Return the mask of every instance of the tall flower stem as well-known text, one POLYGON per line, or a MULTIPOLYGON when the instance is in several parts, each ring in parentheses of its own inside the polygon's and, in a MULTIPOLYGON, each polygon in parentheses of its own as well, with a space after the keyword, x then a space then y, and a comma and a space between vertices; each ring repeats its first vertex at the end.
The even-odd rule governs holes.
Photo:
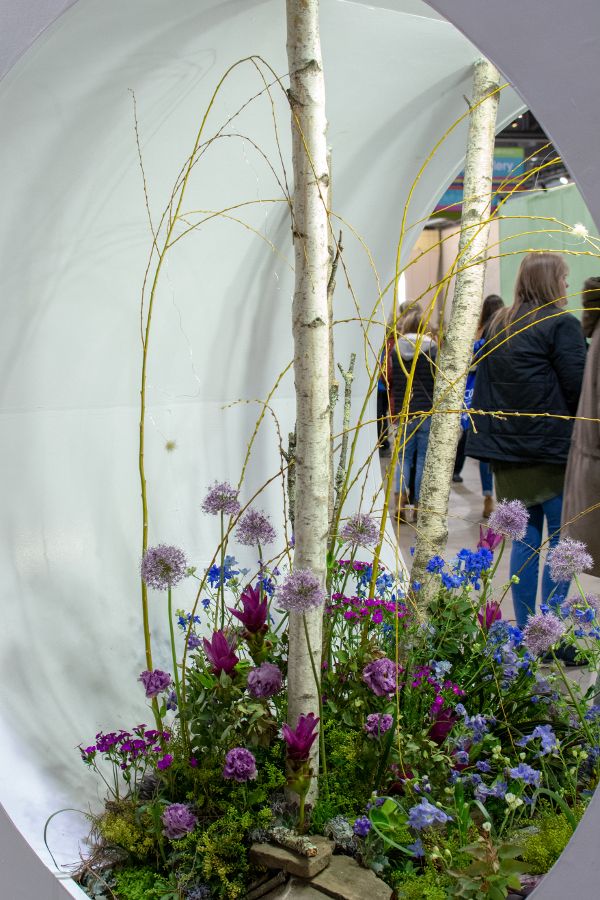
POLYGON ((329 797, 329 791, 324 737, 323 705, 322 700, 321 681, 317 671, 313 652, 311 646, 309 633, 305 615, 303 613, 302 617, 306 641, 312 670, 315 682, 317 695, 320 724, 319 733, 319 738, 321 765, 326 792, 329 797))
POLYGON ((175 637, 172 609, 172 589, 170 585, 168 588, 168 610, 170 637, 173 669, 173 675, 181 729, 181 733, 184 749, 188 744, 187 725, 185 715, 182 695, 178 671, 178 665, 176 652, 175 637))
POLYGON ((221 510, 220 517, 221 538, 220 563, 219 590, 218 594, 220 606, 220 629, 223 630, 225 617, 225 604, 224 581, 224 572, 225 548, 226 550, 224 531, 224 514, 221 510))

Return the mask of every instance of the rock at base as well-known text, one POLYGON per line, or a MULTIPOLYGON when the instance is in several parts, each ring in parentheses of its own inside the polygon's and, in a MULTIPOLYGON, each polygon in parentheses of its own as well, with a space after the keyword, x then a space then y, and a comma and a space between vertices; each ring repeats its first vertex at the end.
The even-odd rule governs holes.
POLYGON ((332 858, 334 843, 321 836, 311 836, 311 841, 318 849, 317 855, 312 857, 306 857, 278 845, 266 843, 256 843, 252 845, 250 852, 250 859, 255 865, 262 866, 272 869, 280 869, 298 877, 308 879, 312 878, 328 866, 332 858))
POLYGON ((311 886, 310 882, 291 878, 288 882, 265 896, 261 900, 323 900, 324 895, 311 886))
POLYGON ((391 888, 375 875, 372 870, 361 867, 353 858, 341 855, 332 857, 329 866, 309 881, 311 886, 322 893, 339 900, 390 900, 392 893, 391 888))

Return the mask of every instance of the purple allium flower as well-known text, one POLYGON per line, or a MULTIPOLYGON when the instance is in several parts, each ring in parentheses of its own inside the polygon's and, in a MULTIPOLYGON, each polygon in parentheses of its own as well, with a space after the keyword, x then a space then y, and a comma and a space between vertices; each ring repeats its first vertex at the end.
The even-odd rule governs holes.
POLYGON ((325 591, 319 579, 310 569, 296 569, 286 577, 282 585, 277 588, 275 596, 278 607, 289 612, 295 612, 304 613, 323 604, 325 597, 325 591))
POLYGON ((416 830, 421 830, 432 826, 436 824, 444 824, 453 819, 443 811, 423 798, 418 805, 413 806, 409 811, 408 818, 408 825, 416 830))
POLYGON ((492 552, 497 548, 504 538, 502 534, 497 533, 490 528, 482 525, 479 526, 480 536, 479 541, 476 548, 480 549, 485 548, 492 552))
POLYGON ((281 671, 277 665, 267 662, 263 662, 260 666, 250 671, 248 675, 247 685, 250 695, 258 699, 268 698, 278 693, 282 688, 282 684, 283 680, 281 671))
POLYGON ((173 756, 170 754, 165 754, 164 756, 157 760, 157 768, 162 771, 168 769, 171 765, 173 761, 173 756))
POLYGON ((502 500, 498 505, 491 515, 489 521, 489 528, 494 532, 516 540, 521 540, 525 535, 529 518, 529 514, 527 509, 521 501, 517 500, 508 501, 502 500))
POLYGON ((147 550, 142 559, 140 569, 142 580, 150 587, 163 591, 175 585, 185 577, 187 569, 187 563, 185 555, 182 550, 174 546, 161 544, 147 550))
POLYGON ((565 624, 553 613, 539 613, 529 618, 523 632, 523 644, 533 656, 541 656, 560 640, 565 631, 565 624))
POLYGON ((244 515, 238 524, 235 535, 240 544, 250 546, 259 544, 264 546, 274 542, 276 534, 268 517, 264 514, 250 508, 244 515))
POLYGON ((487 602, 484 610, 480 611, 478 614, 478 619, 480 624, 485 631, 489 631, 489 630, 495 621, 502 619, 500 604, 495 601, 491 602, 487 602))
POLYGON ((393 722, 393 716, 388 714, 375 713, 367 716, 367 719, 364 728, 365 733, 370 737, 379 738, 391 729, 393 722))
POLYGON ((362 674, 362 679, 377 696, 384 696, 395 692, 396 688, 397 665, 391 660, 386 657, 374 660, 366 665, 362 674))
POLYGON ((360 837, 365 838, 370 831, 372 826, 369 818, 363 815, 356 819, 353 826, 353 830, 354 834, 360 837))
POLYGON ((181 838, 193 831, 197 823, 197 818, 190 810, 187 804, 174 803, 166 807, 161 817, 164 826, 163 833, 169 840, 176 840, 181 838))
POLYGON ((229 675, 239 661, 234 651, 224 632, 220 630, 213 633, 212 639, 210 641, 206 638, 202 639, 206 656, 213 669, 214 674, 218 676, 223 672, 229 675))
POLYGON ((237 515, 240 510, 240 505, 238 501, 238 490, 226 482, 220 483, 216 482, 209 488, 201 506, 203 512, 213 515, 217 515, 221 513, 231 516, 237 515))
POLYGON ((143 684, 147 698, 154 698, 159 694, 167 690, 170 685, 172 680, 170 674, 157 669, 152 671, 145 670, 140 674, 139 679, 143 684))
POLYGON ((512 779, 522 780, 525 784, 537 787, 540 782, 542 774, 540 771, 534 769, 525 763, 521 762, 517 767, 509 769, 508 773, 512 779))
POLYGON ((593 567, 593 559, 587 551, 586 543, 568 538, 564 538, 553 548, 549 551, 547 559, 552 580, 556 582, 569 581, 572 577, 593 567))
POLYGON ((379 538, 379 529, 376 523, 369 515, 358 513, 349 518, 340 533, 340 538, 345 542, 354 546, 359 547, 367 548, 376 544, 379 538))
POLYGON ((312 712, 307 715, 301 714, 298 719, 297 724, 294 730, 287 724, 282 724, 282 737, 287 746, 286 749, 288 759, 299 762, 304 762, 309 758, 310 749, 318 734, 315 730, 319 720, 312 712))
POLYGON ((241 747, 237 747, 230 750, 226 755, 223 773, 223 778, 234 780, 241 783, 258 778, 257 775, 256 761, 254 755, 246 749, 241 747))
POLYGON ((268 601, 266 595, 261 602, 260 595, 260 590, 249 585, 242 594, 240 598, 243 605, 243 612, 229 607, 229 611, 244 624, 246 631, 251 634, 255 634, 263 630, 266 622, 268 601))

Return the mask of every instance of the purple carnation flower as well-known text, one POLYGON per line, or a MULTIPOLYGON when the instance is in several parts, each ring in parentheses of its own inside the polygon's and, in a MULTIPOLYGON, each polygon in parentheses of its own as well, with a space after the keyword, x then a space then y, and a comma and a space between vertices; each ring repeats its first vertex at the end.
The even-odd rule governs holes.
POLYGON ((311 570, 303 569, 297 569, 287 576, 276 592, 276 600, 278 607, 287 611, 303 613, 322 605, 325 598, 325 591, 319 579, 311 570))
POLYGON ((393 722, 393 716, 388 714, 375 713, 367 716, 367 719, 364 728, 365 733, 370 737, 379 738, 391 729, 393 722))
POLYGON ((395 692, 396 688, 397 665, 391 660, 386 657, 374 660, 365 666, 362 675, 362 679, 377 696, 384 696, 395 692))
POLYGON ((248 692, 254 697, 258 699, 268 698, 278 693, 282 688, 282 684, 283 680, 281 671, 277 665, 268 662, 264 662, 258 667, 249 671, 247 682, 248 692))
POLYGON ((257 778, 256 760, 253 754, 245 748, 237 747, 232 749, 226 754, 225 765, 223 771, 223 777, 226 779, 231 779, 241 783, 257 778))
POLYGON ((209 489, 202 503, 201 507, 204 512, 211 515, 217 515, 221 513, 231 516, 237 515, 240 511, 240 505, 238 501, 238 490, 226 482, 220 483, 216 481, 209 489))
POLYGON ((166 807, 161 817, 164 826, 163 833, 170 840, 176 840, 181 838, 193 831, 197 823, 197 818, 190 810, 187 804, 174 803, 166 807))
POLYGON ((360 837, 365 838, 370 831, 372 826, 369 818, 363 815, 356 819, 353 826, 353 830, 354 834, 360 837))
POLYGON ((345 542, 357 547, 367 548, 377 543, 379 536, 379 529, 376 523, 372 518, 365 514, 357 513, 349 518, 340 533, 340 538, 345 542))
POLYGON ((523 632, 523 643, 532 655, 536 656, 540 656, 547 652, 552 646, 558 642, 564 633, 566 627, 554 613, 543 614, 539 613, 528 619, 527 623, 523 632))
POLYGON ((451 817, 442 810, 423 798, 418 805, 413 806, 409 811, 408 818, 408 825, 416 830, 421 830, 432 826, 436 824, 444 824, 449 821, 451 821, 451 817))
POLYGON ((174 586, 185 577, 187 569, 187 563, 185 555, 182 550, 174 546, 161 544, 147 550, 142 559, 140 569, 142 580, 150 587, 163 591, 174 586))
POLYGON ((529 518, 529 514, 527 509, 521 501, 517 500, 508 501, 504 500, 498 504, 489 519, 489 529, 494 532, 501 534, 516 540, 521 540, 525 535, 529 518))
POLYGON ((275 542, 276 534, 268 517, 265 515, 253 509, 249 509, 244 515, 237 526, 236 533, 236 537, 240 544, 250 546, 259 544, 262 546, 275 542))
POLYGON ((554 582, 568 581, 574 576, 593 567, 593 559, 587 551, 586 543, 568 538, 564 538, 548 553, 548 561, 551 577, 554 582))
POLYGON ((143 684, 147 698, 154 698, 159 694, 167 690, 170 685, 172 680, 170 674, 157 669, 152 671, 145 670, 140 674, 139 679, 143 684))

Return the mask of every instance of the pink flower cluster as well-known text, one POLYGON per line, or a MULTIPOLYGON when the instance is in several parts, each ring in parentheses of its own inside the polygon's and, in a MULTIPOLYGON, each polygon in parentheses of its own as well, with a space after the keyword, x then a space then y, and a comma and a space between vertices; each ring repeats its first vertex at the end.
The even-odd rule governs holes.
POLYGON ((326 608, 327 613, 331 613, 338 610, 344 610, 343 615, 346 620, 353 620, 370 616, 373 623, 380 624, 383 620, 385 611, 392 613, 396 612, 399 619, 405 618, 408 614, 408 609, 404 603, 385 600, 379 597, 371 598, 363 598, 356 596, 346 596, 340 593, 332 593, 332 599, 333 603, 326 608))

